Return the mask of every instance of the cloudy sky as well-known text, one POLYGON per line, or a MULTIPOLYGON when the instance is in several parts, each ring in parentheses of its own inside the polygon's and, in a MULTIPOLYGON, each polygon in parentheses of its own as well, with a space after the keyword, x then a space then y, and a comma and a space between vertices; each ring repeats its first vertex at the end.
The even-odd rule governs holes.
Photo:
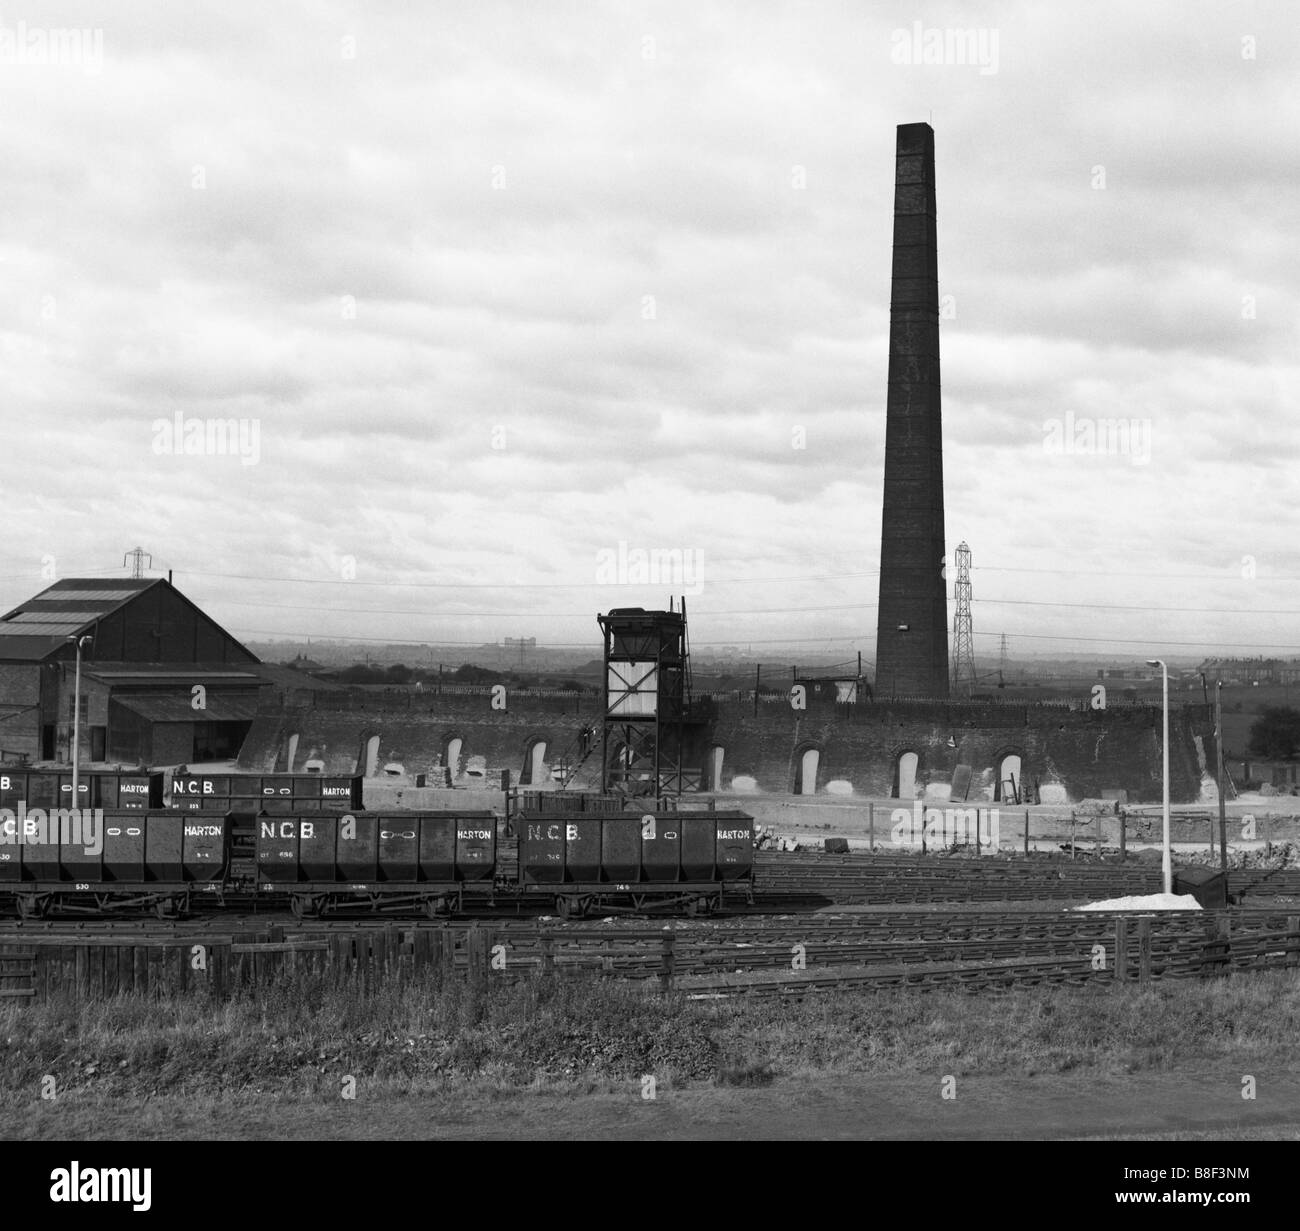
POLYGON ((596 647, 595 612, 688 594, 693 643, 873 654, 878 577, 895 125, 928 120, 936 136, 948 547, 971 544, 977 654, 1069 648, 1106 654, 1300 651, 1300 505, 1296 478, 1300 253, 1296 225, 1299 46, 1287 4, 1216 4, 504 3, 92 4, 41 3, 0 10, 0 384, 5 432, 0 601, 11 607, 43 586, 43 574, 115 576, 135 545, 235 634, 477 643, 509 636, 596 647), (637 552, 670 553, 641 587, 637 552), (1129 431, 1088 441, 1100 420, 1124 420, 1129 431), (216 425, 242 426, 223 453, 216 425))

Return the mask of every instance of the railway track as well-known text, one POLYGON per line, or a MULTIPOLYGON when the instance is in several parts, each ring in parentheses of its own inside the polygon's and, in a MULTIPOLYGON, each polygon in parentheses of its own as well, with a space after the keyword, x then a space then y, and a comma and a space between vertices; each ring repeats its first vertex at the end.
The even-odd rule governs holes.
MULTIPOLYGON (((731 915, 699 920, 672 919, 663 925, 677 934, 743 938, 747 944, 866 938, 940 942, 1025 935, 1055 938, 1110 936, 1120 912, 1074 912, 1066 910, 944 911, 901 909, 849 915, 821 914, 810 916, 731 915)), ((435 921, 421 919, 399 920, 373 916, 302 921, 287 913, 219 914, 180 921, 148 919, 45 919, 0 923, 0 935, 121 936, 124 940, 144 936, 174 937, 275 931, 287 936, 379 931, 449 930, 459 934, 478 927, 495 931, 580 936, 583 932, 609 930, 610 921, 598 920, 545 923, 534 917, 435 921)), ((1235 907, 1218 911, 1191 911, 1158 916, 1162 930, 1199 935, 1225 921, 1235 930, 1280 927, 1300 913, 1300 904, 1295 909, 1274 907, 1235 907)), ((627 931, 647 931, 645 918, 627 918, 627 931)))
MULTIPOLYGON (((835 905, 909 906, 1083 901, 1158 892, 1162 884, 1158 868, 1013 857, 977 859, 860 854, 781 853, 756 851, 754 905, 731 905, 718 917, 737 920, 807 912, 835 905)), ((227 894, 223 910, 212 907, 199 895, 194 899, 191 919, 163 926, 226 930, 295 925, 283 902, 252 894, 227 894)), ((1300 869, 1269 870, 1257 869, 1229 872, 1229 891, 1238 901, 1300 895, 1300 869)), ((502 892, 494 904, 472 903, 465 917, 502 926, 516 920, 535 920, 551 913, 549 901, 510 896, 502 892)), ((66 919, 28 920, 17 926, 27 929, 58 928, 96 932, 134 933, 157 924, 154 919, 98 917, 66 919)), ((414 925, 395 916, 354 914, 313 922, 315 928, 359 929, 414 925)), ((935 916, 935 926, 948 936, 961 926, 958 909, 935 916)), ((994 918, 1001 912, 983 911, 983 918, 994 918)))
POLYGON ((1163 978, 1300 963, 1300 916, 1241 910, 1141 917, 1111 914, 1063 915, 1059 912, 976 914, 939 920, 925 911, 839 920, 793 920, 775 924, 682 922, 655 930, 574 924, 554 927, 524 921, 490 924, 416 922, 384 927, 321 923, 215 930, 196 925, 148 923, 121 931, 46 923, 0 932, 0 977, 46 988, 71 986, 90 996, 145 989, 167 969, 186 964, 192 944, 209 945, 224 972, 236 962, 235 985, 251 977, 252 985, 307 962, 321 974, 333 969, 364 974, 365 980, 414 976, 420 955, 435 952, 440 968, 494 979, 589 973, 672 986, 690 996, 801 995, 845 987, 959 986, 976 990, 1036 983, 1079 983, 1112 980, 1118 955, 1118 919, 1125 918, 1126 974, 1163 978))
MULTIPOLYGON (((1157 893, 1163 888, 1158 867, 1011 857, 965 858, 866 854, 777 853, 759 851, 755 858, 756 898, 761 902, 821 897, 840 904, 969 901, 1081 900, 1157 893)), ((1228 891, 1235 896, 1300 896, 1300 869, 1238 869, 1228 873, 1228 891)))

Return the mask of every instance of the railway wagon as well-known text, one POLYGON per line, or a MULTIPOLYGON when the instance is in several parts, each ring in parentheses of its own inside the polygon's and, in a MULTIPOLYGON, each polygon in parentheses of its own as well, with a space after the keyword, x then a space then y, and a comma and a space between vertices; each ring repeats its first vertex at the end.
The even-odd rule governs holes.
POLYGON ((256 833, 255 818, 262 813, 292 815, 319 811, 356 812, 362 810, 363 782, 362 775, 199 773, 173 773, 168 794, 168 806, 182 812, 215 812, 231 815, 232 830, 230 844, 231 876, 246 888, 251 887, 255 874, 256 833))
POLYGON ((600 815, 587 811, 557 812, 521 811, 515 825, 519 834, 519 892, 524 899, 552 898, 561 918, 580 917, 593 908, 612 910, 684 909, 689 914, 708 913, 730 898, 753 902, 753 817, 741 811, 667 811, 633 814, 600 815))
POLYGON ((231 823, 227 815, 209 813, 186 818, 167 811, 105 810, 88 821, 67 819, 37 808, 18 817, 0 818, 0 908, 7 907, 26 919, 51 913, 78 914, 152 910, 164 919, 187 914, 195 893, 220 894, 228 879, 231 823))
POLYGON ((345 908, 397 913, 421 912, 430 916, 463 910, 466 897, 485 905, 494 901, 496 866, 496 815, 489 811, 319 813, 290 815, 266 813, 256 817, 256 876, 259 895, 287 895, 294 914, 300 918, 327 914, 345 908))
POLYGON ((357 811, 363 807, 363 780, 362 775, 194 773, 172 775, 168 805, 178 810, 192 811, 209 810, 255 813, 264 811, 288 814, 321 810, 357 811))
POLYGON ((73 800, 73 776, 70 770, 33 770, 16 767, 0 767, 0 807, 16 811, 20 803, 27 808, 52 808, 161 809, 164 805, 164 774, 155 770, 121 771, 83 770, 79 772, 75 804, 73 800))

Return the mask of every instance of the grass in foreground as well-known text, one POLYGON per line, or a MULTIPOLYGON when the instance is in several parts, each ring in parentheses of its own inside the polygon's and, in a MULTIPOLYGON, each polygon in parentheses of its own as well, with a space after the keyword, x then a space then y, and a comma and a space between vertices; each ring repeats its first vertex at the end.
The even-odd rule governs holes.
POLYGON ((986 997, 936 991, 850 991, 798 1001, 731 1000, 704 1004, 650 994, 638 985, 585 978, 543 978, 478 987, 455 978, 444 985, 387 986, 368 998, 310 977, 296 977, 251 996, 216 1002, 203 995, 0 1007, 0 1107, 29 1106, 40 1097, 43 1079, 53 1076, 59 1096, 75 1092, 98 1098, 229 1098, 243 1094, 337 1098, 341 1080, 354 1075, 373 1094, 471 1093, 488 1097, 522 1090, 595 1091, 653 1074, 662 1089, 700 1084, 754 1088, 796 1074, 1125 1074, 1192 1071, 1211 1066, 1290 1068, 1300 1030, 1300 972, 1271 972, 1221 981, 1103 989, 1024 989, 986 997))

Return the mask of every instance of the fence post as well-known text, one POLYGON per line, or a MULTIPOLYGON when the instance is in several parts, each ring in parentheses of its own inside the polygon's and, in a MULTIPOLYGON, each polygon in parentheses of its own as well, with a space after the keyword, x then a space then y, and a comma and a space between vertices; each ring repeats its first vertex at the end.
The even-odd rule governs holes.
POLYGON ((1288 938, 1287 942, 1288 958, 1288 965, 1300 965, 1300 916, 1288 916, 1287 925, 1288 938))
POLYGON ((1026 809, 1024 815, 1024 853, 1027 857, 1029 853, 1030 835, 1030 823, 1028 810, 1026 809))
POLYGON ((1207 941, 1201 971, 1202 975, 1223 975, 1228 973, 1230 950, 1230 920, 1225 916, 1207 923, 1207 941))
POLYGON ((418 978, 422 976, 430 961, 432 933, 427 929, 417 927, 412 934, 412 978, 418 978))
POLYGON ((661 936, 661 961, 659 977, 660 991, 666 993, 671 991, 675 965, 674 952, 674 934, 668 931, 661 936))
POLYGON ((1145 916, 1138 923, 1139 967, 1139 983, 1146 984, 1150 981, 1152 952, 1151 919, 1145 916))
POLYGON ((874 804, 869 801, 868 809, 869 852, 874 852, 874 804))
POLYGON ((1118 982, 1125 982, 1128 978, 1128 947, 1127 920, 1123 915, 1119 915, 1116 920, 1114 962, 1115 968, 1115 977, 1118 982))
POLYGON ((487 953, 489 948, 486 935, 476 922, 470 928, 466 938, 466 947, 469 978, 471 982, 482 982, 486 977, 487 953))
POLYGON ((228 944, 209 946, 209 969, 208 974, 210 993, 215 996, 225 997, 227 989, 226 982, 228 965, 230 956, 228 944))
POLYGON ((1126 814, 1122 807, 1119 811, 1119 825, 1120 859, 1121 863, 1125 862, 1126 858, 1126 814))

